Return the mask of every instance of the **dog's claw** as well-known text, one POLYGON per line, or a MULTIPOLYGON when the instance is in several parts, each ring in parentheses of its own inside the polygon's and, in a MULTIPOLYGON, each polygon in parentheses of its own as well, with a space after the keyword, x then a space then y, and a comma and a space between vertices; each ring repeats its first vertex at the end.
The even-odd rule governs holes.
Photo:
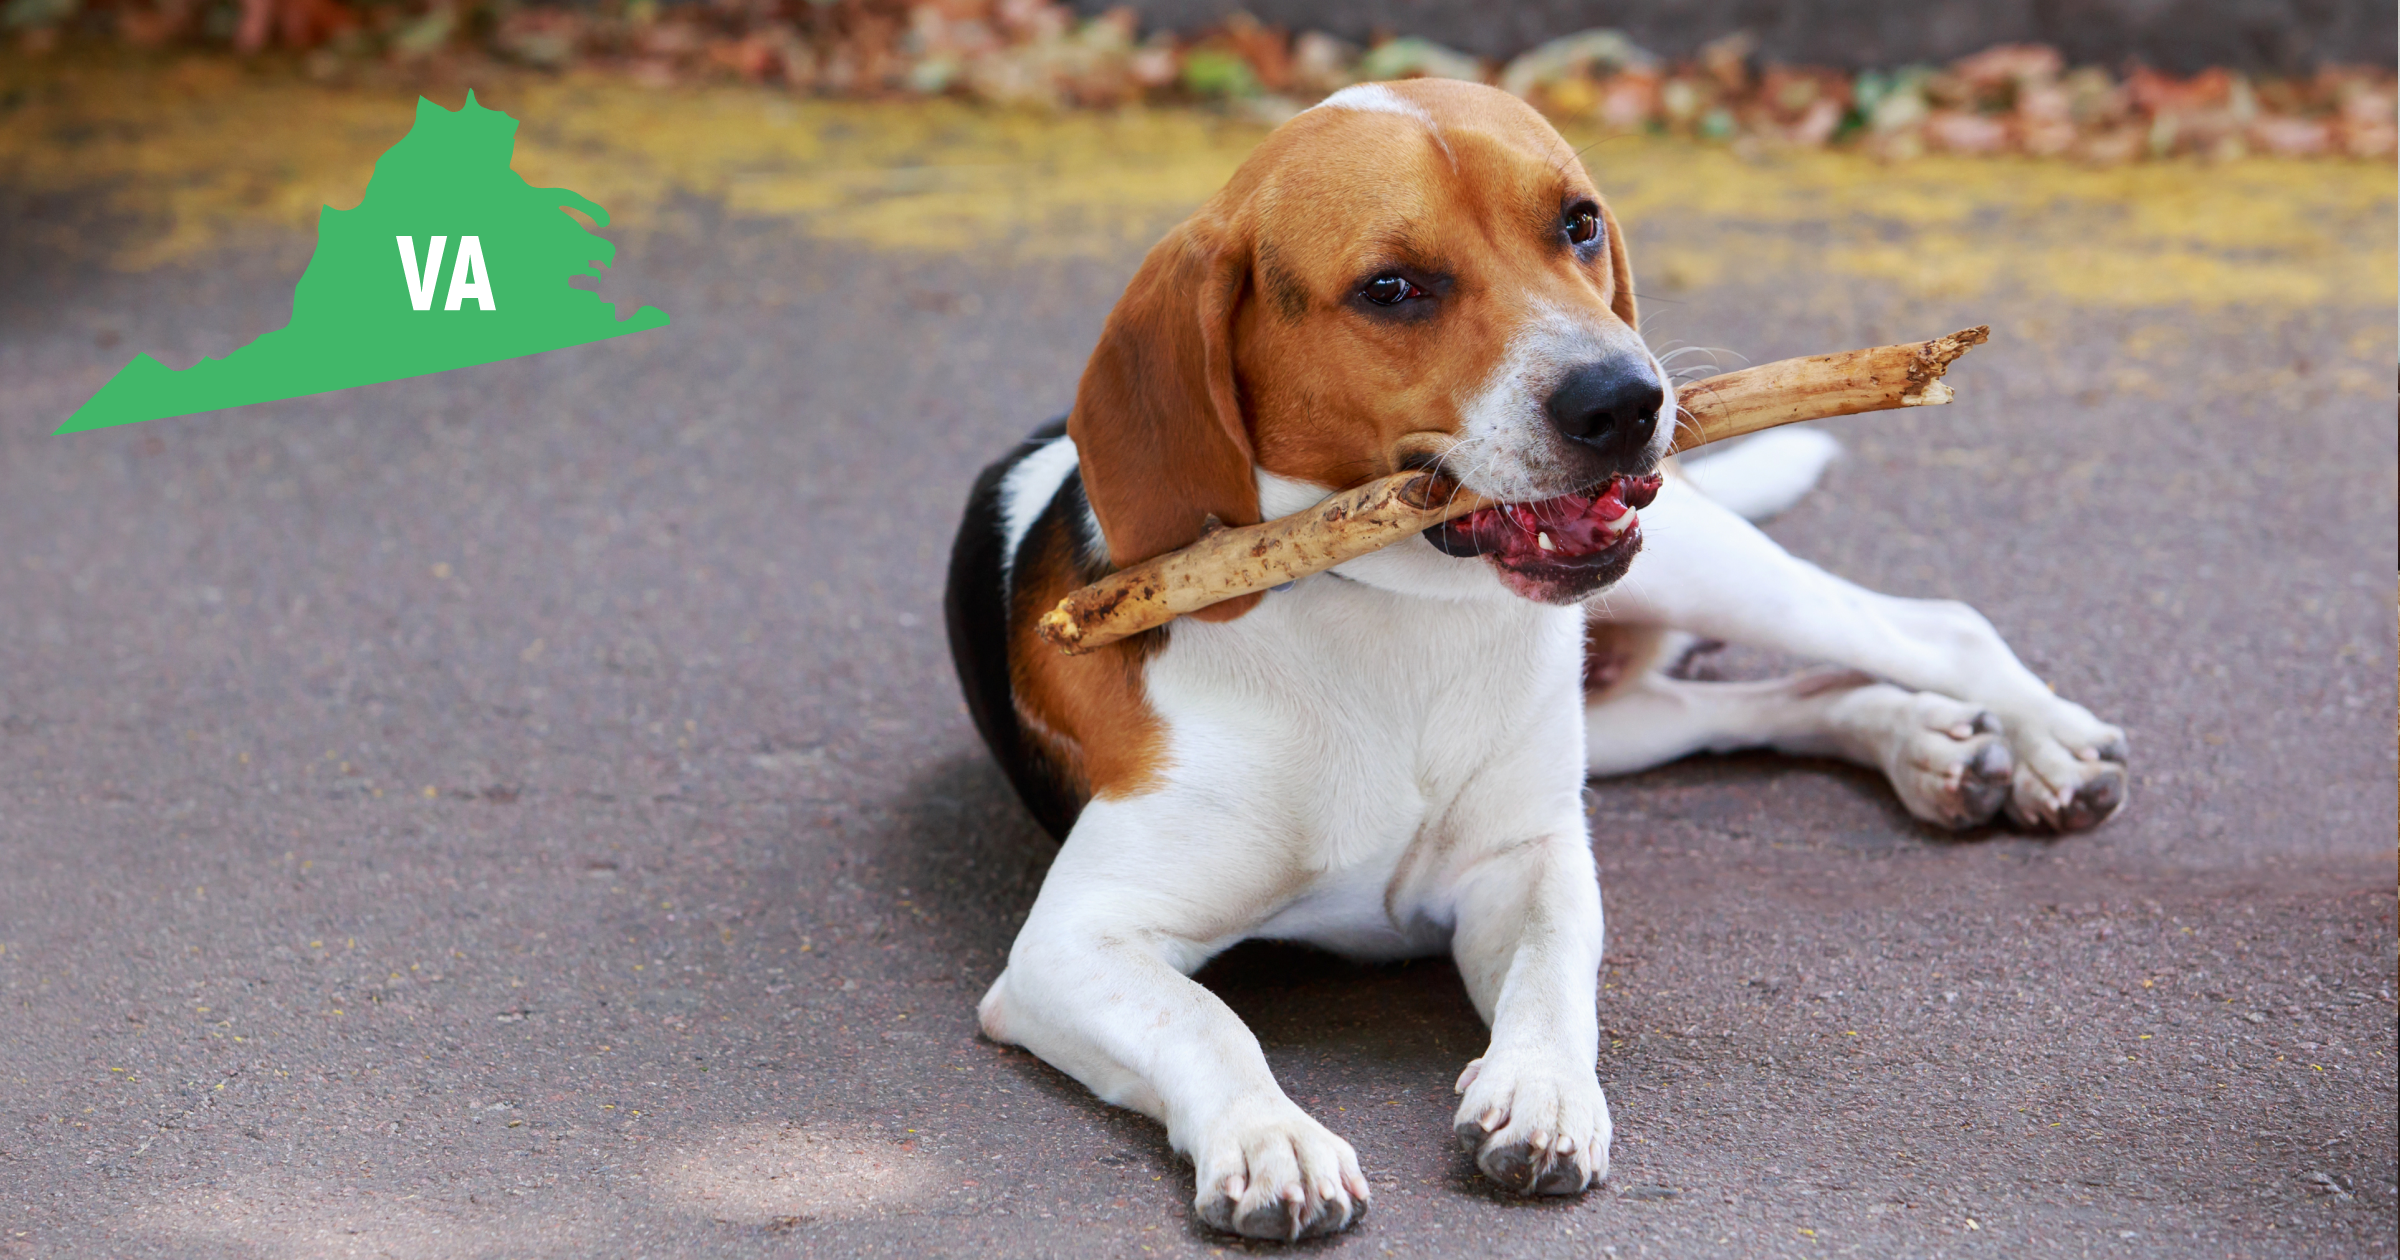
POLYGON ((2004 805, 2012 785, 2013 767, 2008 748, 2002 741, 1994 740, 1978 748, 1965 769, 1960 795, 1961 815, 1979 822, 1988 820, 1998 813, 2004 805))
POLYGON ((1362 1218, 1367 1208, 1366 1181, 1350 1146, 1282 1097, 1241 1109, 1195 1145, 1194 1160, 1200 1171, 1194 1212, 1211 1227, 1253 1238, 1286 1242, 1340 1232, 1362 1218))
POLYGON ((2095 827, 2114 813, 2123 801, 2124 773, 2118 765, 2111 765, 2093 778, 2080 785, 2060 813, 2057 824, 2060 831, 2082 831, 2095 827))
POLYGON ((1454 1119, 1454 1131, 1486 1177, 1513 1192, 1530 1195, 1579 1194, 1606 1176, 1610 1127, 1606 1100, 1588 1069, 1552 1071, 1540 1066, 1520 1069, 1504 1062, 1497 1067, 1485 1066, 1454 1119))

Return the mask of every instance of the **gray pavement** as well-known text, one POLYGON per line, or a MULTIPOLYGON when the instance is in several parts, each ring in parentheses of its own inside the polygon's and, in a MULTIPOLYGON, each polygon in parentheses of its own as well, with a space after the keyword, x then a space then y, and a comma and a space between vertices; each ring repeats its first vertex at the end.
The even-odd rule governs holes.
MULTIPOLYGON (((0 579, 0 1256, 1171 1255, 1256 1250, 1193 1224, 1187 1175, 1149 1122, 1102 1106, 1037 1061, 977 1040, 972 1015, 1051 852, 976 745, 941 645, 939 567, 972 470, 1062 404, 1130 260, 1040 266, 861 254, 756 225, 644 241, 626 280, 675 315, 671 331, 423 380, 65 439, 45 434, 136 347, 180 364, 276 325, 308 242, 268 235, 186 268, 125 277, 71 255, 0 249, 0 579)), ((1687 291, 1648 308, 1661 334, 1768 358, 1994 322, 2003 334, 1959 367, 1957 408, 1840 423, 1851 456, 1773 532, 1800 552, 1880 588, 1975 601, 2044 677, 2131 732, 2138 774, 2126 816, 2073 841, 1928 833, 1863 772, 1764 756, 1700 759, 1595 790, 1593 824, 1610 918, 1603 1069, 1619 1133, 1610 1186, 1578 1202, 1525 1203, 1486 1190, 1448 1137, 1449 1085, 1480 1031, 1446 963, 1360 968, 1289 948, 1241 948, 1203 976, 1256 1028, 1289 1092, 1355 1142, 1378 1195, 1364 1227, 1306 1250, 1361 1255, 2373 1256, 2395 1252, 2393 402, 2332 370, 2363 330, 2387 380, 2390 310, 2083 310, 2006 294, 1946 304, 1851 298, 1845 279, 1795 272, 1687 291)), ((19 227, 84 207, 14 202, 19 227)))

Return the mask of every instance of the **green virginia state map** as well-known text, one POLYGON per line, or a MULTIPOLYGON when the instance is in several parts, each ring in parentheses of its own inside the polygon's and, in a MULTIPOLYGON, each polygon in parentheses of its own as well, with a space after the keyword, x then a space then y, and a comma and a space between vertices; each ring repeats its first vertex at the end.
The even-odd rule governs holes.
POLYGON ((145 353, 135 357, 56 432, 72 433, 265 401, 300 397, 519 357, 666 326, 670 319, 652 306, 621 322, 608 301, 567 281, 612 265, 615 245, 583 228, 564 208, 573 207, 604 227, 609 220, 603 208, 571 190, 534 188, 511 169, 517 120, 477 104, 472 92, 456 113, 421 98, 412 130, 379 159, 360 205, 353 210, 322 209, 315 254, 295 290, 291 322, 222 358, 173 372, 145 353))

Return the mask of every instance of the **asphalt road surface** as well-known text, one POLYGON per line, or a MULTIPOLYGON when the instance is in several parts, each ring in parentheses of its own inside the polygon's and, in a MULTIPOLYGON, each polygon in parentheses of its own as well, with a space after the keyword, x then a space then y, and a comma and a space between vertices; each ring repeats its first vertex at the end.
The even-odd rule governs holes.
MULTIPOLYGON (((1150 1256, 1261 1250, 1195 1224, 1187 1172, 1149 1121, 1102 1105, 1035 1059, 978 1040, 972 1017, 1052 854, 975 742, 943 649, 937 581, 971 473, 1062 405, 1132 253, 1050 263, 875 252, 689 205, 627 265, 671 330, 408 383, 59 439, 46 434, 135 348, 182 364, 276 325, 309 241, 266 229, 176 267, 120 275, 92 255, 23 245, 92 208, 48 195, 8 202, 0 317, 0 1256, 1150 1256)), ((1601 1007, 1617 1137, 1610 1183, 1580 1201, 1524 1202, 1485 1187, 1449 1137, 1450 1084, 1482 1033, 1446 962, 1360 968, 1292 948, 1243 947, 1203 975, 1255 1028, 1288 1092, 1356 1144, 1377 1196, 1362 1228, 1305 1250, 1360 1256, 2366 1256, 2395 1251, 2394 464, 2389 304, 2077 305, 2002 286, 1955 298, 1882 296, 1797 252, 1779 269, 1700 277, 1649 307, 1660 334, 1766 359, 1994 323, 2003 335, 1960 365, 1953 409, 1836 423, 1850 454, 1773 532, 1790 547, 1872 586, 1976 602, 2043 677, 2131 732, 2132 805, 2099 833, 2067 840, 1924 830, 1865 772, 1764 756, 1704 758, 1595 788, 1592 822, 1611 928, 1601 1007)), ((1634 236, 1706 247, 1712 224, 1651 214, 1634 236)))

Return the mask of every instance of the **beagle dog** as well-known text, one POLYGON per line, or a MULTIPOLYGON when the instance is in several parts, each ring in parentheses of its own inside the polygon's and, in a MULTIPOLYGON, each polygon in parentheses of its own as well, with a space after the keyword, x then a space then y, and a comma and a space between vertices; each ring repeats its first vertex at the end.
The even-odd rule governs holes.
POLYGON ((1587 775, 1629 771, 1702 750, 1767 746, 1880 766, 1916 814, 1955 827, 1994 816, 2065 830, 2095 825, 2124 799, 2123 736, 2048 690, 1967 607, 1873 595, 1788 556, 1743 519, 1805 491, 1830 452, 1822 437, 1770 435, 1719 459, 1663 469, 1675 409, 1669 376, 1638 334, 1632 268, 1617 224, 1574 153, 1539 114, 1500 90, 1451 80, 1348 87, 1270 134, 1219 193, 1151 250, 1106 323, 1069 413, 982 474, 955 542, 945 610, 954 656, 977 727, 1033 815, 1064 843, 978 1016, 986 1036, 1025 1047, 1110 1101, 1154 1117, 1196 1169, 1195 1212, 1214 1228, 1291 1240, 1341 1230, 1367 1210, 1371 1187, 1351 1146, 1283 1094, 1250 1030, 1190 975, 1216 953, 1248 937, 1307 942, 1359 960, 1450 954, 1492 1038, 1457 1079, 1456 1133, 1491 1180, 1525 1194, 1579 1194, 1607 1175, 1612 1123, 1596 1070, 1602 907, 1583 800, 1587 775), (1035 638, 1035 619, 1079 584, 1195 541, 1212 520, 1241 525, 1304 509, 1332 491, 1432 461, 1499 506, 1272 592, 1240 597, 1112 646, 1069 658, 1035 638), (1749 641, 1839 666, 1769 683, 1689 682, 1670 667, 1699 638, 1749 641))

